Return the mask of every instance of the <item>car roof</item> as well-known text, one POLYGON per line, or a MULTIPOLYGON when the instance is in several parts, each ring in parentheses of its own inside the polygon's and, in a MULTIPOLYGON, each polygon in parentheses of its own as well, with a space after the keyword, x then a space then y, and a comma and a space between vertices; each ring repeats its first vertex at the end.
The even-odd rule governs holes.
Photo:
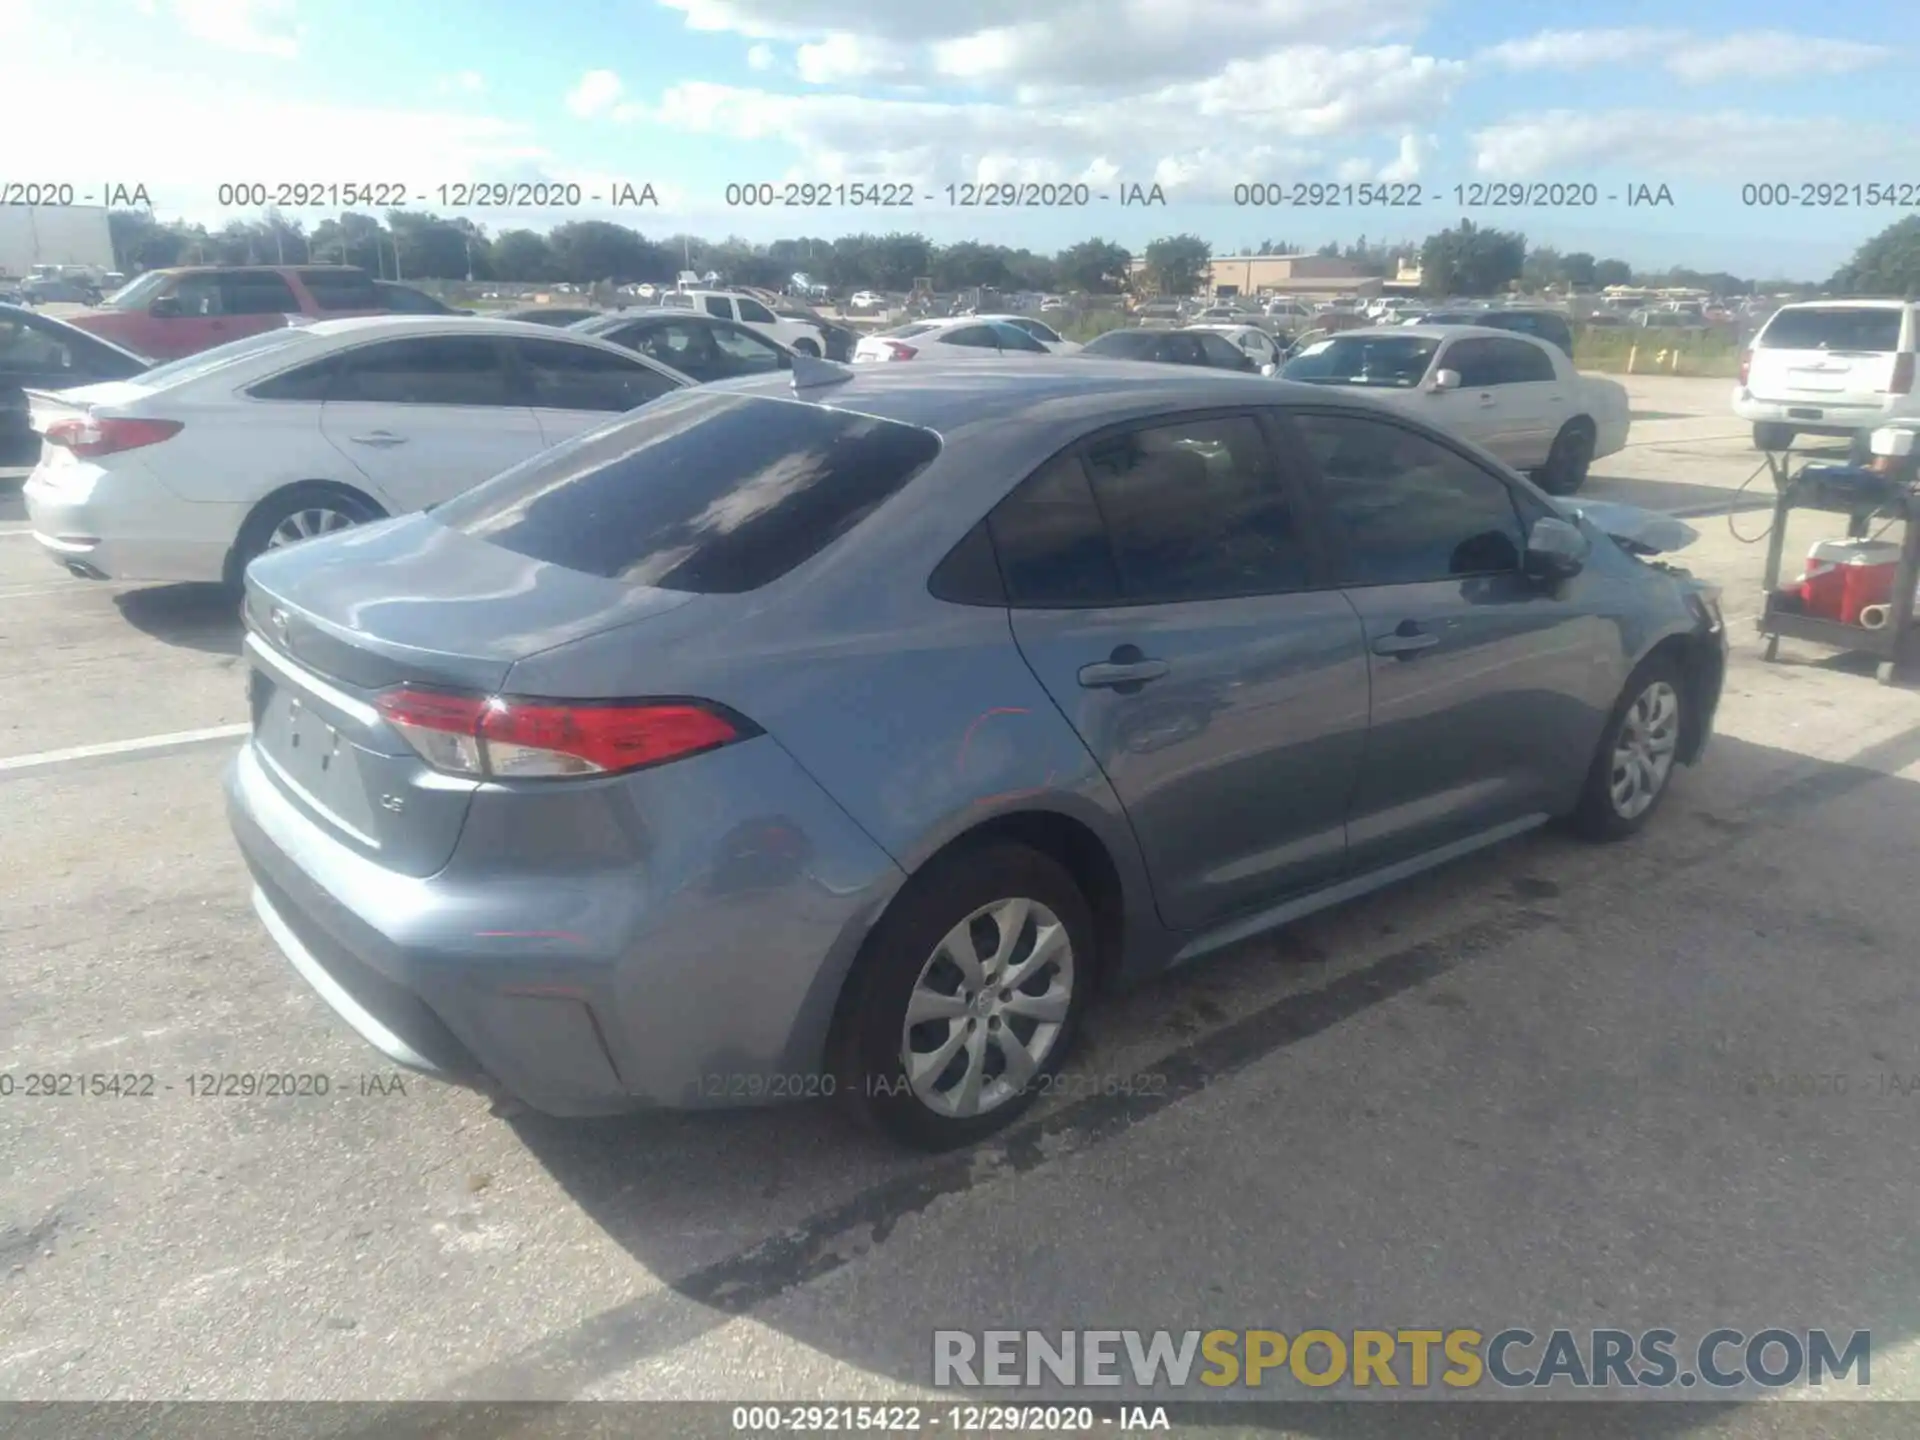
POLYGON ((1420 323, 1411 325, 1375 326, 1361 327, 1335 332, 1333 338, 1370 337, 1426 337, 1438 339, 1479 337, 1508 340, 1517 339, 1545 345, 1538 338, 1502 328, 1481 325, 1420 323))
POLYGON ((944 432, 970 424, 1073 422, 1083 429, 1169 409, 1277 404, 1289 401, 1320 404, 1326 388, 1231 371, 1093 358, 1082 355, 1035 357, 1015 368, 976 360, 916 362, 912 364, 835 367, 852 372, 844 381, 796 391, 787 373, 728 381, 702 388, 814 403, 944 432))
MULTIPOLYGON (((490 316, 454 315, 399 315, 384 314, 337 318, 317 321, 299 328, 321 337, 357 337, 365 333, 435 335, 439 334, 470 335, 477 333, 510 335, 551 339, 566 328, 490 316)), ((576 339, 592 341, 594 337, 573 332, 576 339)))

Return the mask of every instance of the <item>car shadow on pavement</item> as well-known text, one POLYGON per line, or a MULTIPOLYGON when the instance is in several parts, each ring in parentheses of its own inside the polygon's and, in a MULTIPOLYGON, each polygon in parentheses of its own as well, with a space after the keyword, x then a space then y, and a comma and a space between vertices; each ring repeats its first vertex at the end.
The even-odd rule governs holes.
POLYGON ((1761 475, 1743 491, 1721 486, 1594 474, 1570 500, 1577 505, 1582 500, 1630 505, 1685 519, 1769 510, 1774 506, 1774 488, 1765 475, 1761 475))
MULTIPOLYGON (((1596 849, 1549 830, 1450 866, 1107 1001, 1071 1071, 1154 1072, 1159 1087, 1051 1100, 992 1142, 944 1157, 906 1157, 860 1136, 822 1106, 568 1123, 525 1114, 510 1120, 526 1147, 640 1270, 637 1296, 441 1387, 447 1398, 509 1400, 575 1396, 745 1317, 866 1373, 930 1386, 933 1328, 1336 1328, 1469 1323, 1482 1330, 1669 1326, 1694 1341, 1715 1325, 1869 1328, 1882 1355, 1908 1337, 1920 1267, 1907 1227, 1912 1101, 1872 1096, 1874 1077, 1920 1071, 1911 1018, 1920 1001, 1897 920, 1914 906, 1909 837, 1920 828, 1920 789, 1896 773, 1920 761, 1920 725, 1841 765, 1723 735, 1640 838, 1596 849), (1784 1076, 1850 1074, 1851 1095, 1788 1094, 1784 1076), (1066 1226, 1020 1242, 1017 1216, 1066 1226)), ((1288 1408, 1293 1433, 1334 1436, 1542 1434, 1537 1407, 1454 1405, 1407 1409, 1331 1403, 1288 1408)), ((1555 1409, 1555 1435, 1736 1433, 1743 1406, 1659 1404, 1555 1409)), ((1037 1400, 1038 1392, 968 1392, 968 1400, 1037 1400)), ((1197 1398, 1102 1391, 1102 1400, 1197 1398)))
POLYGON ((242 651, 243 629, 236 600, 231 592, 217 585, 177 584, 127 591, 112 597, 125 620, 140 631, 167 644, 219 655, 238 656, 242 651))

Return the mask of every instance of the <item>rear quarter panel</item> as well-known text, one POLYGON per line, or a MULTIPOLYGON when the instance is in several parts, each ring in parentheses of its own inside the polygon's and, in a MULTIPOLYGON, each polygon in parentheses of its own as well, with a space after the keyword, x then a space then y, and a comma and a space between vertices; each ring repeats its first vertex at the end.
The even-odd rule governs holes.
MULTIPOLYGON (((302 481, 333 480, 366 492, 387 507, 388 501, 323 437, 320 428, 321 405, 221 398, 180 408, 175 414, 187 423, 179 435, 148 453, 149 463, 170 490, 185 500, 210 502, 255 501, 281 487, 302 481)), ((168 409, 164 395, 141 404, 142 413, 165 415, 168 409)))

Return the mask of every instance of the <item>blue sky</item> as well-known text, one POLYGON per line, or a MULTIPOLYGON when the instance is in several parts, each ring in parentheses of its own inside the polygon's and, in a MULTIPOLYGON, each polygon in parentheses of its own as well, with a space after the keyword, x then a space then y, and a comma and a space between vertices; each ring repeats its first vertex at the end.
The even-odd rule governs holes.
POLYGON ((467 211, 491 229, 585 217, 622 219, 647 232, 771 237, 894 228, 1052 249, 1095 234, 1138 248, 1159 234, 1197 230, 1222 253, 1265 240, 1417 239, 1466 215, 1564 249, 1764 276, 1823 276, 1877 229, 1920 210, 1920 129, 1910 118, 1920 49, 1890 0, 1813 7, 1770 0, 1618 0, 1608 5, 1484 0, 853 0, 404 0, 0 0, 0 92, 9 98, 0 182, 144 183, 158 212, 215 222, 252 211, 220 205, 222 182, 398 183, 415 195, 471 180, 561 181, 600 195, 622 180, 656 187, 658 210, 467 211), (1167 206, 965 210, 947 204, 945 186, 979 181, 1086 182, 1092 196, 1160 183, 1167 206), (729 181, 900 182, 920 198, 911 209, 745 209, 724 204, 729 181), (1398 185, 1419 207, 1255 208, 1232 204, 1235 183, 1398 185), (1455 188, 1494 181, 1596 187, 1597 207, 1464 208, 1455 188), (1668 187, 1672 206, 1629 209, 1623 197, 1633 186, 1668 187), (1833 204, 1879 185, 1913 208, 1833 204), (1744 203, 1750 185, 1788 186, 1789 206, 1744 203), (21 120, 49 116, 46 144, 21 120), (76 114, 73 75, 85 77, 85 102, 76 114))

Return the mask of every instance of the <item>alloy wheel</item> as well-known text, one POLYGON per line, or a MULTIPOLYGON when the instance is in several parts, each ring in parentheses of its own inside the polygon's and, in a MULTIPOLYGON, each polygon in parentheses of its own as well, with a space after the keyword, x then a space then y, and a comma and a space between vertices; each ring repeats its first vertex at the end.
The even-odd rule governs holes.
POLYGON ((324 506, 308 506, 289 514, 276 525, 267 540, 266 549, 271 550, 304 540, 350 528, 358 523, 356 517, 342 510, 324 506))
POLYGON ((1073 1002, 1074 954, 1067 927, 1048 906, 1028 898, 1006 898, 981 907, 952 927, 928 957, 910 994, 902 1029, 901 1062, 914 1097, 935 1113, 955 1119, 989 1113, 1017 1097, 1039 1071, 1059 1039, 1073 1002))
POLYGON ((1609 777, 1609 794, 1615 812, 1624 820, 1634 820, 1655 802, 1670 776, 1679 740, 1680 702, 1674 686, 1665 680, 1656 680, 1641 692, 1625 714, 1614 746, 1609 777))

